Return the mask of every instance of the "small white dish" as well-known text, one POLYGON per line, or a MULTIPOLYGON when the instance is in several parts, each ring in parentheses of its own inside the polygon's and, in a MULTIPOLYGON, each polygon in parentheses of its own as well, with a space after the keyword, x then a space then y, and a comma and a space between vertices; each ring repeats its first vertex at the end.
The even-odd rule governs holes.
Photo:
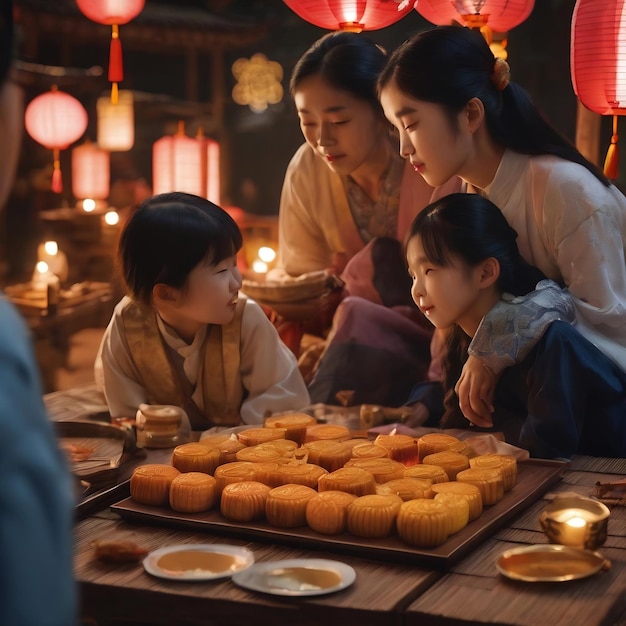
POLYGON ((250 590, 274 595, 289 596, 313 596, 331 593, 344 589, 353 584, 356 578, 356 572, 352 567, 339 561, 323 559, 291 559, 258 563, 243 571, 238 572, 232 576, 233 583, 250 590))
POLYGON ((246 548, 224 544, 179 544, 158 549, 149 553, 143 561, 144 568, 150 575, 172 580, 199 581, 211 580, 229 577, 250 567, 254 562, 254 554, 246 548))

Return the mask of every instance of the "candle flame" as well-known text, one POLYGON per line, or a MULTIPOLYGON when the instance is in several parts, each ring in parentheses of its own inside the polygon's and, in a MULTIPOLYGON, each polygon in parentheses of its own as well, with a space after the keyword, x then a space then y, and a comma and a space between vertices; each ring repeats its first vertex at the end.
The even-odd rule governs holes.
POLYGON ((89 213, 94 211, 96 207, 96 203, 93 199, 87 198, 88 199, 84 199, 82 203, 82 207, 84 211, 89 213))
POLYGON ((58 245, 56 241, 46 241, 44 244, 44 249, 46 253, 50 256, 55 256, 58 252, 58 245))
POLYGON ((271 263, 276 257, 276 252, 271 247, 267 246, 262 246, 258 251, 258 258, 267 263, 271 263))
POLYGON ((574 517, 570 519, 566 521, 567 522, 565 523, 574 528, 581 528, 585 526, 586 525, 586 521, 581 517, 574 517))
POLYGON ((259 259, 258 259, 253 262, 252 267, 253 271, 259 274, 267 273, 268 269, 267 263, 259 259))
POLYGON ((36 269, 38 273, 42 274, 46 274, 49 270, 49 268, 48 264, 44 261, 39 261, 36 265, 36 269))
POLYGON ((115 211, 108 211, 104 216, 104 220, 106 224, 111 225, 116 225, 119 221, 119 214, 115 211))

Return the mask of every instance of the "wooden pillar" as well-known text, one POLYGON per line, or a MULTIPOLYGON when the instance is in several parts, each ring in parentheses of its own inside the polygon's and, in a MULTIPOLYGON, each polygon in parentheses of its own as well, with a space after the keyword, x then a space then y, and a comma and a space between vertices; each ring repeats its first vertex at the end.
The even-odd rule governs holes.
POLYGON ((577 105, 576 140, 576 147, 588 160, 602 168, 602 163, 600 163, 599 148, 600 139, 601 119, 602 116, 589 110, 578 100, 577 105))
POLYGON ((225 91, 225 82, 224 51, 220 46, 216 46, 211 52, 212 106, 212 114, 215 131, 215 138, 220 142, 220 187, 221 193, 220 204, 223 206, 229 203, 228 196, 230 174, 230 169, 228 165, 230 160, 229 138, 224 125, 225 91))
POLYGON ((195 49, 189 48, 186 54, 187 59, 186 66, 186 99, 191 102, 198 102, 198 56, 195 49))

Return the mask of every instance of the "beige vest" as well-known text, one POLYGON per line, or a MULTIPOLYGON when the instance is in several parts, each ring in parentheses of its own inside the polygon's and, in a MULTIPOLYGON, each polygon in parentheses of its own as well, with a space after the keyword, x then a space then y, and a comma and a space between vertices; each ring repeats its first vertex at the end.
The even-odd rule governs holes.
POLYGON ((191 398, 194 390, 186 377, 178 375, 169 359, 167 350, 158 328, 156 314, 153 310, 132 301, 122 310, 122 319, 130 353, 134 363, 141 376, 141 381, 148 394, 148 404, 169 404, 182 407, 188 414, 192 429, 203 430, 215 425, 224 426, 233 426, 241 424, 240 409, 245 395, 240 373, 240 348, 241 326, 245 299, 239 298, 234 319, 227 325, 209 325, 202 349, 203 353, 197 384, 202 386, 203 412, 191 398))

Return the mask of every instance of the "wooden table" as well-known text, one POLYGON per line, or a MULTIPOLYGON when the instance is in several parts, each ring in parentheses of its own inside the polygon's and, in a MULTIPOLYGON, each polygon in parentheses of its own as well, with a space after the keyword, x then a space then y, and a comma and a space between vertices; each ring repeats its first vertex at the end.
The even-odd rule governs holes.
MULTIPOLYGON (((608 538, 600 553, 612 561, 612 569, 584 579, 562 583, 524 583, 507 580, 496 571, 495 560, 508 547, 549 542, 539 527, 538 518, 551 494, 569 492, 590 495, 596 483, 612 482, 626 477, 626 459, 575 457, 557 484, 545 495, 472 550, 466 557, 446 569, 436 569, 424 565, 363 558, 341 551, 287 546, 188 529, 179 529, 123 520, 106 507, 130 495, 126 481, 79 504, 75 533, 75 574, 81 590, 83 615, 96 621, 97 626, 159 625, 204 626, 249 626, 253 624, 349 626, 424 626, 486 624, 570 626, 580 624, 590 626, 626 624, 626 506, 612 506, 608 538), (147 575, 140 564, 110 565, 96 561, 91 543, 94 539, 131 540, 148 550, 177 543, 229 543, 253 549, 256 561, 315 557, 341 560, 355 568, 358 577, 352 586, 335 594, 306 598, 285 598, 242 590, 229 580, 188 583, 163 580, 147 575)), ((45 395, 44 399, 53 420, 82 420, 107 414, 104 399, 94 386, 45 395)), ((120 480, 126 479, 135 463, 168 461, 169 450, 151 450, 122 469, 120 480)))
MULTIPOLYGON (((538 526, 538 516, 546 503, 545 499, 534 504, 451 568, 442 571, 418 565, 390 563, 326 550, 313 550, 228 538, 228 543, 246 546, 254 551, 256 561, 312 557, 338 559, 351 565, 358 574, 353 586, 332 595, 296 599, 265 595, 241 589, 229 580, 196 583, 172 582, 151 577, 137 564, 118 566, 104 564, 94 560, 91 542, 95 539, 131 540, 150 550, 173 543, 219 543, 225 541, 225 536, 124 521, 111 511, 103 511, 77 523, 75 572, 81 587, 83 614, 94 618, 99 626, 118 624, 250 625, 254 624, 293 625, 426 626, 476 623, 565 626, 584 624, 588 626, 626 623, 626 506, 613 506, 609 527, 609 537, 600 552, 612 562, 612 569, 581 580, 564 583, 523 583, 511 581, 498 574, 494 562, 501 552, 513 546, 548 542, 538 526)), ((588 496, 596 482, 610 482, 626 476, 626 461, 576 457, 552 492, 573 492, 588 496)))
POLYGON ((20 285, 6 287, 6 297, 16 306, 23 316, 33 336, 35 350, 45 392, 52 392, 57 389, 57 377, 58 369, 67 366, 71 336, 82 329, 89 328, 104 328, 110 320, 115 303, 112 289, 109 283, 83 282, 83 291, 65 292, 66 297, 61 298, 55 311, 48 311, 46 297, 36 301, 20 297, 20 292, 24 286, 20 285))

